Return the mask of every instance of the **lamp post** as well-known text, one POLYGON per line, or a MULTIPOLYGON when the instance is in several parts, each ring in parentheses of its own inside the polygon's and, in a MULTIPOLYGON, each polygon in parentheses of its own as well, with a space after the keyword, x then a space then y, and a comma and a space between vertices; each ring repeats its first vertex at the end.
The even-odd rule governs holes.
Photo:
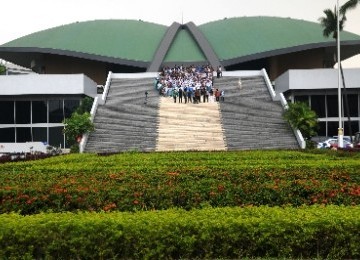
POLYGON ((343 136, 344 136, 342 124, 342 105, 341 86, 341 77, 340 64, 341 60, 340 55, 340 23, 339 19, 340 13, 339 8, 340 10, 339 1, 340 0, 337 0, 337 52, 338 72, 338 111, 339 117, 338 136, 338 146, 339 148, 343 148, 343 136))

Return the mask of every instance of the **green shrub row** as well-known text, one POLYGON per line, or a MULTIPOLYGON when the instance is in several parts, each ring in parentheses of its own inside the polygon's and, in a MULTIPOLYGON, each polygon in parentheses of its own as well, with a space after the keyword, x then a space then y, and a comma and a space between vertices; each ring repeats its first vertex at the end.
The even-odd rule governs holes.
POLYGON ((335 157, 331 154, 311 154, 296 152, 278 152, 282 162, 276 168, 273 163, 274 153, 261 154, 248 152, 238 153, 200 153, 178 154, 178 156, 190 163, 177 162, 170 158, 177 154, 160 152, 158 158, 152 154, 141 154, 135 153, 104 157, 92 155, 67 156, 40 161, 12 164, 13 168, 0 173, 0 213, 17 212, 28 214, 50 211, 57 212, 82 210, 97 211, 109 211, 160 210, 177 207, 186 209, 201 208, 208 205, 213 207, 259 205, 277 206, 288 205, 296 206, 317 204, 360 205, 360 164, 351 157, 335 157), (254 154, 265 157, 258 160, 263 161, 270 160, 262 166, 245 163, 249 161, 255 161, 254 154), (325 159, 320 159, 316 168, 314 160, 319 156, 331 161, 337 161, 329 166, 322 164, 325 159), (306 158, 296 161, 287 157, 296 156, 306 158), (103 166, 90 169, 88 164, 94 164, 103 166), (57 160, 59 163, 59 171, 55 172, 57 160), (217 162, 228 161, 226 165, 217 162), (234 160, 238 156, 242 161, 234 160), (309 157, 307 165, 304 159, 309 157))
POLYGON ((210 208, 188 211, 180 210, 154 211, 127 213, 45 213, 28 216, 22 216, 14 213, 0 215, 0 259, 115 259, 124 258, 138 259, 195 258, 253 258, 257 257, 274 258, 295 258, 308 259, 312 258, 333 259, 360 259, 360 207, 315 206, 295 208, 263 207, 227 208, 210 208))

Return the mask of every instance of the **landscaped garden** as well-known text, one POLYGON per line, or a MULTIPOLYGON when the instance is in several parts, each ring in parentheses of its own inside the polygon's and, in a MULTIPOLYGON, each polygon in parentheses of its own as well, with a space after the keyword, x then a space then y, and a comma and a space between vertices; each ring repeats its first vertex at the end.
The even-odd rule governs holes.
POLYGON ((244 151, 240 152, 214 152, 128 153, 106 156, 91 154, 75 154, 59 156, 41 160, 0 164, 0 258, 51 259, 174 258, 298 258, 356 259, 360 257, 360 153, 341 151, 244 151))

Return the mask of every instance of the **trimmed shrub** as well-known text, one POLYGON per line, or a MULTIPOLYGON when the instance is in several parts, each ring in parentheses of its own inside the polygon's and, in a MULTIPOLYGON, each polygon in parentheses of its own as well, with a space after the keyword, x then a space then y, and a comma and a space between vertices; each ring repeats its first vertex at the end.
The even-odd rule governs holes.
POLYGON ((205 209, 186 211, 178 209, 129 213, 54 213, 23 216, 14 213, 0 215, 0 259, 18 258, 41 259, 94 259, 133 258, 137 259, 192 258, 252 258, 256 257, 273 258, 290 258, 355 259, 360 258, 360 207, 318 206, 306 206, 297 208, 259 207, 205 209))

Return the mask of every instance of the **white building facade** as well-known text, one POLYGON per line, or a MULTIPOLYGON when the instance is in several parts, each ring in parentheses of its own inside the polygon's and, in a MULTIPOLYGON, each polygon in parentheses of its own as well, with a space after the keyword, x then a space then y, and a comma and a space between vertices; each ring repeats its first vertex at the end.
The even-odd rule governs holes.
POLYGON ((63 133, 64 126, 63 119, 70 117, 72 112, 80 105, 81 99, 86 96, 95 97, 97 94, 97 84, 86 76, 82 74, 66 75, 48 75, 31 74, 27 75, 6 75, 0 76, 0 142, 8 143, 15 142, 40 141, 61 148, 67 147, 66 139, 63 133))
MULTIPOLYGON (((337 135, 339 124, 338 101, 338 69, 310 69, 308 70, 289 70, 280 76, 275 81, 275 87, 276 93, 283 93, 288 102, 304 102, 308 104, 312 110, 316 112, 318 116, 320 129, 318 131, 318 136, 332 136, 337 135)), ((360 69, 344 69, 344 79, 346 90, 341 84, 342 92, 341 117, 345 135, 350 135, 350 129, 348 119, 350 116, 352 134, 359 131, 360 117, 360 69), (347 104, 345 101, 345 91, 347 95, 347 104)))

